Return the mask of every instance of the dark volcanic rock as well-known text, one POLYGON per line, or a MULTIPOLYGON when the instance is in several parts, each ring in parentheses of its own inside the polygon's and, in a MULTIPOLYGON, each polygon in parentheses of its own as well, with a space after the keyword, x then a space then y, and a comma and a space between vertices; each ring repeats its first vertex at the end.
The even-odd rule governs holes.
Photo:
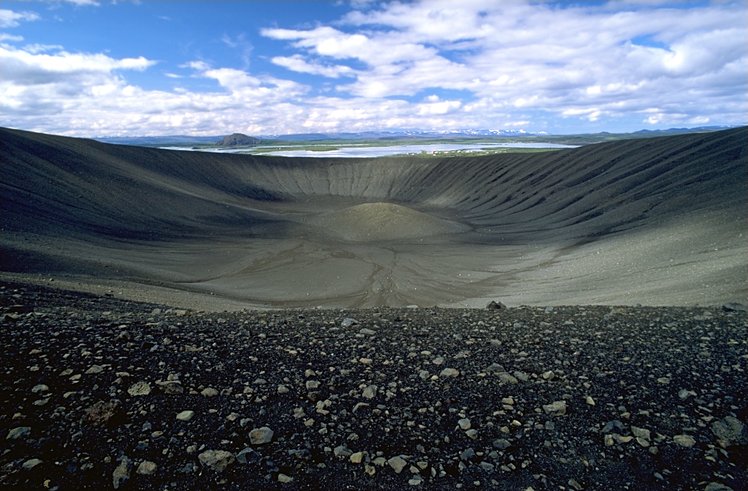
POLYGON ((230 135, 223 137, 223 139, 217 142, 217 146, 254 146, 260 143, 260 139, 239 133, 235 133, 230 135))
POLYGON ((187 311, 178 316, 165 307, 17 284, 0 283, 0 313, 18 316, 0 329, 0 432, 5 449, 0 456, 0 489, 411 489, 417 486, 427 489, 746 489, 746 416, 748 412, 746 313, 715 308, 628 308, 591 307, 515 308, 500 311, 449 309, 306 310, 210 313, 187 311), (354 318, 377 333, 373 336, 340 326, 343 318, 354 318), (161 390, 164 382, 180 385, 181 391, 161 390))

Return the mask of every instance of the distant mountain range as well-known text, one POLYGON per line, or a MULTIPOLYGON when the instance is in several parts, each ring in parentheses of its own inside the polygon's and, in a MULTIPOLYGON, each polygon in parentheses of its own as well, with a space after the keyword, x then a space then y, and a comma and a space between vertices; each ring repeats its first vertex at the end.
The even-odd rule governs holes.
POLYGON ((612 133, 606 132, 575 135, 554 135, 543 132, 528 132, 524 130, 467 129, 449 130, 393 130, 327 133, 306 133, 279 135, 262 135, 250 137, 242 134, 206 136, 172 135, 157 136, 99 137, 94 139, 107 143, 143 146, 189 146, 226 145, 225 141, 233 141, 232 145, 243 145, 233 135, 241 135, 249 147, 264 142, 296 142, 338 140, 402 140, 424 139, 483 138, 487 137, 500 138, 525 138, 550 137, 554 139, 583 139, 589 143, 614 139, 661 136, 690 133, 718 131, 729 127, 723 126, 706 126, 693 128, 674 128, 658 130, 642 130, 630 133, 612 133))

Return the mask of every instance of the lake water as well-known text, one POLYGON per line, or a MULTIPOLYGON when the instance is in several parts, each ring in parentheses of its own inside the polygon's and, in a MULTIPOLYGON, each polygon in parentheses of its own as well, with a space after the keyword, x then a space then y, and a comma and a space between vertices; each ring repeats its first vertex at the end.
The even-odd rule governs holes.
POLYGON ((267 152, 263 155, 270 155, 292 157, 315 157, 319 158, 342 157, 348 158, 357 157, 377 157, 408 154, 414 154, 457 151, 475 152, 490 148, 528 148, 535 149, 550 148, 554 149, 573 148, 575 146, 549 143, 480 143, 474 144, 447 143, 443 144, 415 144, 384 146, 347 146, 332 150, 321 151, 284 149, 276 152, 267 152))
MULTIPOLYGON (((455 151, 476 152, 486 149, 499 148, 548 149, 554 149, 575 148, 577 146, 539 142, 516 142, 514 143, 454 143, 432 144, 412 144, 381 146, 374 146, 350 144, 333 150, 316 151, 312 150, 295 150, 291 148, 284 148, 272 152, 272 146, 260 146, 252 148, 235 148, 225 149, 221 148, 195 149, 187 147, 161 147, 173 150, 195 150, 220 153, 254 153, 253 150, 263 150, 258 154, 289 157, 334 158, 349 158, 378 157, 398 155, 413 155, 455 151)), ((327 147, 333 145, 324 144, 316 144, 321 147, 327 147)), ((307 148, 314 145, 305 145, 307 148)))

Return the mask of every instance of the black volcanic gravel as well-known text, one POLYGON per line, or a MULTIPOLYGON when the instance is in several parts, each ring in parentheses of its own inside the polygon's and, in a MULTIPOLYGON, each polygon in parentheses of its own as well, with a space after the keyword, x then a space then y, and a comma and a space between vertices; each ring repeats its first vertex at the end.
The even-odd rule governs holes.
POLYGON ((0 342, 2 346, 0 413, 0 488, 5 489, 478 489, 747 489, 748 410, 746 312, 721 308, 571 307, 482 310, 434 309, 307 310, 223 313, 195 312, 39 287, 0 283, 0 342))

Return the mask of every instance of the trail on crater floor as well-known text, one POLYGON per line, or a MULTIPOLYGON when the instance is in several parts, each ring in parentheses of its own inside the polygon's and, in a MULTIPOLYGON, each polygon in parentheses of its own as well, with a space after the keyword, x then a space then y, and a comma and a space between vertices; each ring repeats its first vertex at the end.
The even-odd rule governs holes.
POLYGON ((515 304, 617 304, 682 305, 745 301, 748 297, 747 193, 748 129, 742 128, 718 132, 605 143, 546 153, 444 158, 310 159, 211 154, 103 144, 93 141, 0 129, 0 227, 0 269, 3 275, 34 281, 53 279, 79 289, 114 291, 125 297, 207 308, 409 305, 481 306, 494 297, 515 304))

